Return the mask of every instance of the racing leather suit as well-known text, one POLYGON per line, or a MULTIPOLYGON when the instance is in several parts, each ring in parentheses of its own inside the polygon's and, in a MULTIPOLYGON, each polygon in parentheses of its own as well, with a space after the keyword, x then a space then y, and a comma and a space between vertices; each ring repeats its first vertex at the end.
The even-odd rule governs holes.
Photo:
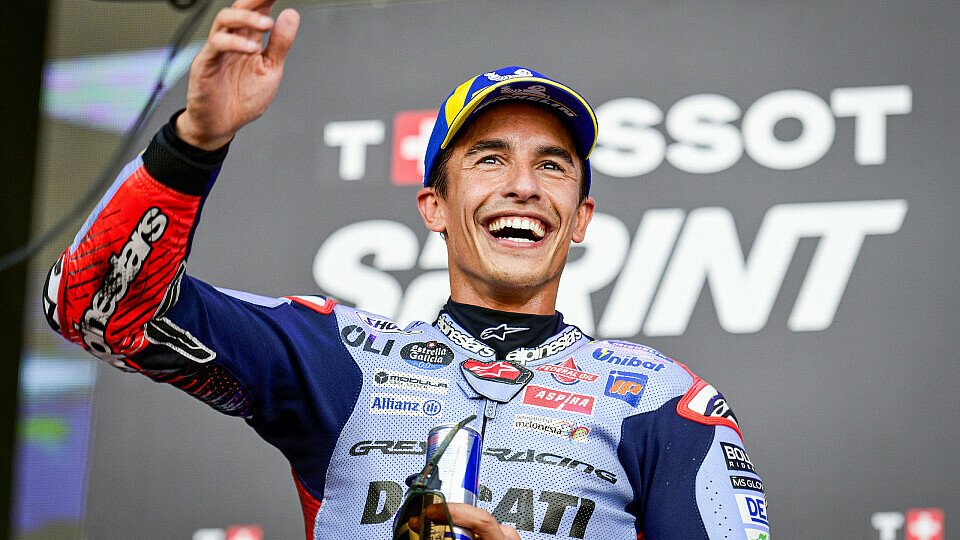
POLYGON ((744 450, 738 425, 721 394, 681 364, 645 346, 619 341, 594 341, 573 325, 561 324, 554 336, 535 346, 513 350, 498 360, 493 350, 443 311, 434 323, 414 322, 403 329, 387 318, 354 309, 320 296, 263 297, 213 287, 183 273, 192 233, 227 149, 205 154, 178 139, 169 123, 157 134, 146 150, 123 170, 68 249, 51 269, 44 292, 45 312, 54 329, 110 364, 176 386, 225 414, 239 416, 289 460, 302 505, 307 539, 338 537, 389 538, 392 520, 404 493, 403 479, 424 467, 424 441, 429 428, 477 414, 474 426, 482 435, 478 504, 527 539, 580 538, 669 540, 769 538, 763 484, 744 450))

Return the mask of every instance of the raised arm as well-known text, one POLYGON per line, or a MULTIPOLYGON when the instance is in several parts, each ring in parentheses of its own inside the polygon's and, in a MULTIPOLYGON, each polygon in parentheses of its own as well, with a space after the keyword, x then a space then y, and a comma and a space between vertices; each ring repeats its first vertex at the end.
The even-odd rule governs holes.
POLYGON ((243 126, 259 118, 266 110, 275 96, 282 78, 285 58, 296 36, 300 19, 298 13, 291 9, 283 10, 274 22, 269 16, 274 1, 254 0, 238 0, 229 8, 224 8, 217 14, 206 42, 194 60, 190 69, 186 111, 177 119, 176 131, 184 141, 195 147, 206 150, 214 150, 225 146, 243 126), (264 33, 272 30, 267 45, 262 47, 264 33))

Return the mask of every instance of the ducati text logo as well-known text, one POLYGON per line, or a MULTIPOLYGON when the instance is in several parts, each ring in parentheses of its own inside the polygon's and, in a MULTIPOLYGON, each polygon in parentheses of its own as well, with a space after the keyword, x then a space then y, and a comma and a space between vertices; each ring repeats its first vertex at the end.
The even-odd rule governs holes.
POLYGON ((638 373, 621 371, 610 372, 604 394, 611 397, 624 401, 633 407, 637 407, 647 384, 648 378, 644 375, 638 373))
POLYGON ((551 373, 553 378, 560 384, 569 385, 575 384, 581 381, 591 382, 597 379, 598 375, 585 372, 579 370, 572 357, 560 363, 544 365, 536 368, 537 371, 551 373))
POLYGON ((425 342, 415 342, 407 344, 401 348, 400 355, 408 364, 421 369, 433 370, 438 369, 451 364, 454 358, 454 354, 450 347, 443 343, 433 340, 425 342))
POLYGON ((536 407, 553 410, 559 410, 588 415, 592 415, 595 401, 594 396, 553 389, 536 385, 528 385, 524 391, 523 404, 536 407))
POLYGON ((479 379, 508 384, 517 385, 524 385, 532 379, 533 373, 527 368, 504 361, 494 361, 484 362, 473 359, 469 359, 461 364, 464 370, 479 379))
POLYGON ((384 414, 408 416, 416 416, 437 417, 441 415, 443 406, 442 402, 435 400, 412 396, 393 394, 375 393, 370 396, 370 413, 375 414, 384 414))

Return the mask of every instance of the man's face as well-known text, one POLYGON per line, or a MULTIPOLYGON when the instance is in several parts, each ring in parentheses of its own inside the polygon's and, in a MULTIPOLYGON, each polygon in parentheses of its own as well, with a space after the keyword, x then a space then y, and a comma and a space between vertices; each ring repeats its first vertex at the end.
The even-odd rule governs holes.
POLYGON ((541 106, 512 102, 493 106, 480 114, 455 142, 446 166, 448 181, 446 198, 441 198, 427 188, 421 192, 418 201, 428 229, 446 233, 452 287, 469 287, 482 297, 529 296, 544 288, 554 299, 571 241, 581 242, 593 213, 594 201, 591 197, 579 204, 580 183, 583 171, 572 139, 562 121, 541 106))

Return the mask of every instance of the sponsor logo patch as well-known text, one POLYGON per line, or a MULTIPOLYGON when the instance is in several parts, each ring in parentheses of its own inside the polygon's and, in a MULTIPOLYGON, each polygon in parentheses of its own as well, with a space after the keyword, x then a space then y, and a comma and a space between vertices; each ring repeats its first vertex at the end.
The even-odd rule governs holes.
POLYGON ((728 470, 744 471, 754 473, 756 473, 755 468, 744 449, 736 445, 722 442, 720 444, 723 451, 726 464, 728 470))
POLYGON ((510 334, 521 332, 529 330, 529 328, 523 327, 509 327, 505 322, 495 327, 486 328, 481 333, 480 338, 485 340, 490 339, 496 339, 501 341, 505 341, 506 337, 510 334))
POLYGON ((647 384, 648 379, 645 375, 633 372, 617 371, 611 371, 609 375, 604 395, 624 401, 633 407, 637 407, 647 384))
POLYGON ((384 440, 368 441, 359 441, 350 448, 349 452, 351 456, 364 456, 368 455, 372 452, 388 455, 424 455, 426 452, 426 442, 422 441, 384 440))
POLYGON ((396 394, 374 393, 370 397, 369 411, 373 414, 382 414, 423 417, 438 417, 442 415, 443 403, 437 400, 421 397, 396 394))
POLYGON ((409 335, 420 334, 420 330, 405 331, 394 322, 388 319, 383 318, 359 312, 356 312, 358 319, 372 329, 380 333, 389 333, 409 335))
POLYGON ((532 431, 575 442, 586 442, 590 432, 590 428, 586 426, 574 424, 568 420, 523 414, 519 414, 514 417, 514 429, 521 430, 532 431))
POLYGON ((771 540, 769 532, 750 528, 745 529, 747 540, 771 540))
POLYGON ((461 364, 466 371, 476 378, 501 383, 515 385, 524 385, 532 379, 533 373, 527 368, 504 361, 481 361, 474 359, 469 359, 461 364))
POLYGON ((578 328, 571 326, 552 340, 537 347, 531 348, 519 348, 509 352, 506 356, 507 361, 523 364, 558 354, 575 344, 584 336, 578 328))
POLYGON ((922 509, 909 509, 906 514, 905 527, 905 540, 944 540, 944 513, 942 509, 936 508, 924 508, 922 509))
POLYGON ((734 489, 747 490, 755 491, 760 493, 764 493, 764 488, 761 480, 742 476, 730 476, 731 484, 734 489))
POLYGON ((487 448, 482 455, 494 457, 502 462, 513 463, 536 463, 578 470, 587 475, 593 475, 612 484, 616 483, 617 479, 615 474, 605 470, 599 469, 592 465, 572 458, 549 452, 538 452, 534 449, 520 450, 505 448, 487 448))
POLYGON ((765 499, 761 496, 756 496, 735 494, 743 524, 752 525, 761 525, 769 528, 765 499))
POLYGON ((433 370, 438 369, 451 364, 454 358, 454 354, 450 347, 445 344, 434 340, 423 342, 416 342, 405 345, 401 348, 400 355, 408 364, 421 369, 433 370))
POLYGON ((666 364, 662 363, 640 358, 636 356, 616 356, 614 350, 603 348, 598 348, 593 352, 593 357, 597 360, 616 365, 626 367, 638 367, 656 372, 661 371, 666 364))
POLYGON ((477 340, 468 334, 459 330, 453 326, 452 322, 446 314, 442 314, 436 321, 437 328, 455 344, 468 351, 482 357, 491 357, 495 356, 495 351, 490 347, 477 340))
POLYGON ((445 379, 388 370, 379 370, 374 376, 374 385, 380 387, 396 388, 400 389, 421 391, 436 394, 446 394, 449 388, 449 381, 445 379))
POLYGON ((534 385, 528 385, 524 391, 523 404, 536 407, 553 410, 559 410, 588 415, 592 415, 596 396, 581 394, 534 385))
POLYGON ((363 329, 356 325, 347 325, 341 329, 341 336, 346 344, 353 348, 362 347, 363 351, 384 356, 389 355, 395 343, 395 339, 384 338, 372 333, 368 335, 363 329))
POLYGON ((581 381, 591 382, 597 379, 598 375, 585 372, 579 370, 572 357, 560 363, 538 366, 535 370, 550 373, 559 384, 570 385, 575 384, 581 381))

